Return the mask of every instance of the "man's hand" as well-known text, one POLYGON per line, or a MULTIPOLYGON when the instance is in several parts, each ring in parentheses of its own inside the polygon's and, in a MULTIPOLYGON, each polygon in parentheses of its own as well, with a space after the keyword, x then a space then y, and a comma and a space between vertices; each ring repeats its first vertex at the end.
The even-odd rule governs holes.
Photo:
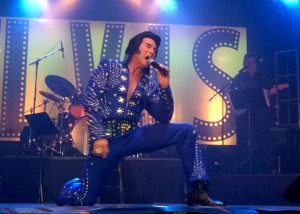
POLYGON ((159 63, 159 66, 167 70, 168 72, 168 76, 165 76, 160 73, 159 70, 155 69, 156 73, 157 71, 157 76, 158 82, 161 88, 165 88, 169 86, 170 76, 170 69, 163 65, 164 64, 159 63))
POLYGON ((270 95, 275 94, 279 93, 278 92, 277 87, 276 89, 275 85, 272 86, 274 87, 270 89, 269 92, 270 95))
POLYGON ((103 139, 99 139, 94 142, 93 147, 93 152, 92 150, 93 155, 99 156, 100 157, 107 158, 107 156, 109 152, 108 144, 108 140, 104 138, 103 139))

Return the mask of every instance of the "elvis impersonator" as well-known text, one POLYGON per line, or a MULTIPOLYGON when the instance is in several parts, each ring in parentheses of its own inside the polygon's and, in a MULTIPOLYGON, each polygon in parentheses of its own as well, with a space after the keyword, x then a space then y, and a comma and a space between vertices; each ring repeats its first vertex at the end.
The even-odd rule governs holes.
POLYGON ((90 152, 87 158, 82 178, 76 178, 66 183, 57 199, 57 205, 86 206, 93 205, 97 202, 97 198, 101 196, 107 176, 117 163, 125 157, 157 150, 176 144, 183 169, 190 187, 187 197, 187 206, 223 206, 222 202, 212 200, 209 196, 207 190, 208 179, 201 149, 197 139, 197 135, 193 126, 187 123, 169 123, 172 117, 174 106, 173 99, 169 83, 170 79, 170 69, 159 63, 156 68, 158 83, 149 78, 150 67, 149 60, 156 58, 161 39, 159 36, 149 31, 145 31, 133 37, 130 41, 125 53, 125 58, 122 62, 115 60, 102 60, 91 77, 87 87, 84 105, 88 119, 90 152), (158 122, 154 124, 149 124, 138 127, 137 123, 141 117, 141 113, 145 108, 158 122))

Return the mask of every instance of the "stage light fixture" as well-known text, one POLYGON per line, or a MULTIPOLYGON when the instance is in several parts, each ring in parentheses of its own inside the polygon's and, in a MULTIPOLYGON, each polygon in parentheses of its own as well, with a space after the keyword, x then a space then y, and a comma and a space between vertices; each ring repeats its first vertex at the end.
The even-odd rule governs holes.
POLYGON ((176 12, 178 8, 178 5, 176 0, 157 0, 160 6, 161 11, 166 12, 176 12))
POLYGON ((67 9, 74 8, 72 7, 76 6, 79 1, 80 0, 62 0, 58 1, 58 4, 57 4, 60 8, 67 9))
POLYGON ((300 0, 281 0, 287 7, 295 9, 299 9, 300 7, 300 0))
POLYGON ((133 6, 141 7, 142 5, 142 0, 127 0, 128 3, 133 6))
POLYGON ((47 8, 48 5, 48 1, 46 0, 22 0, 21 3, 21 7, 24 11, 25 12, 30 14, 34 14, 42 12, 43 10, 47 8))

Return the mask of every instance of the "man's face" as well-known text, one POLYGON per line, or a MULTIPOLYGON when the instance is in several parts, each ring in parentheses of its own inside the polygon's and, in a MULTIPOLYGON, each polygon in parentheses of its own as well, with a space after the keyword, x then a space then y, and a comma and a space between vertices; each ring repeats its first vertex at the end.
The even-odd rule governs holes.
POLYGON ((139 62, 144 66, 142 67, 148 67, 146 58, 150 57, 154 59, 156 57, 155 54, 157 49, 156 44, 153 39, 147 38, 143 38, 143 40, 139 47, 139 53, 133 54, 138 58, 139 62))
POLYGON ((247 66, 247 69, 246 69, 248 73, 249 71, 250 75, 254 75, 255 74, 257 65, 256 62, 255 58, 251 57, 247 58, 245 58, 244 61, 244 66, 247 66))

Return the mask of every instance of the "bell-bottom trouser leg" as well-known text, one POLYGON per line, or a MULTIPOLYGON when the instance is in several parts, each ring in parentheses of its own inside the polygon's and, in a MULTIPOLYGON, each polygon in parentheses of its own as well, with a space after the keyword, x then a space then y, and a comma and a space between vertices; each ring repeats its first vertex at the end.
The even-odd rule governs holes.
POLYGON ((155 151, 169 146, 177 144, 177 148, 184 172, 186 176, 190 181, 201 180, 208 180, 204 163, 202 152, 199 144, 197 140, 197 136, 194 128, 191 124, 185 123, 176 123, 162 124, 158 123, 156 124, 150 124, 142 126, 127 134, 122 136, 113 137, 108 139, 109 143, 109 152, 106 159, 89 154, 88 158, 87 158, 83 176, 83 185, 80 191, 76 196, 75 205, 92 205, 97 202, 97 197, 101 195, 107 176, 117 163, 124 158, 131 155, 155 151))

